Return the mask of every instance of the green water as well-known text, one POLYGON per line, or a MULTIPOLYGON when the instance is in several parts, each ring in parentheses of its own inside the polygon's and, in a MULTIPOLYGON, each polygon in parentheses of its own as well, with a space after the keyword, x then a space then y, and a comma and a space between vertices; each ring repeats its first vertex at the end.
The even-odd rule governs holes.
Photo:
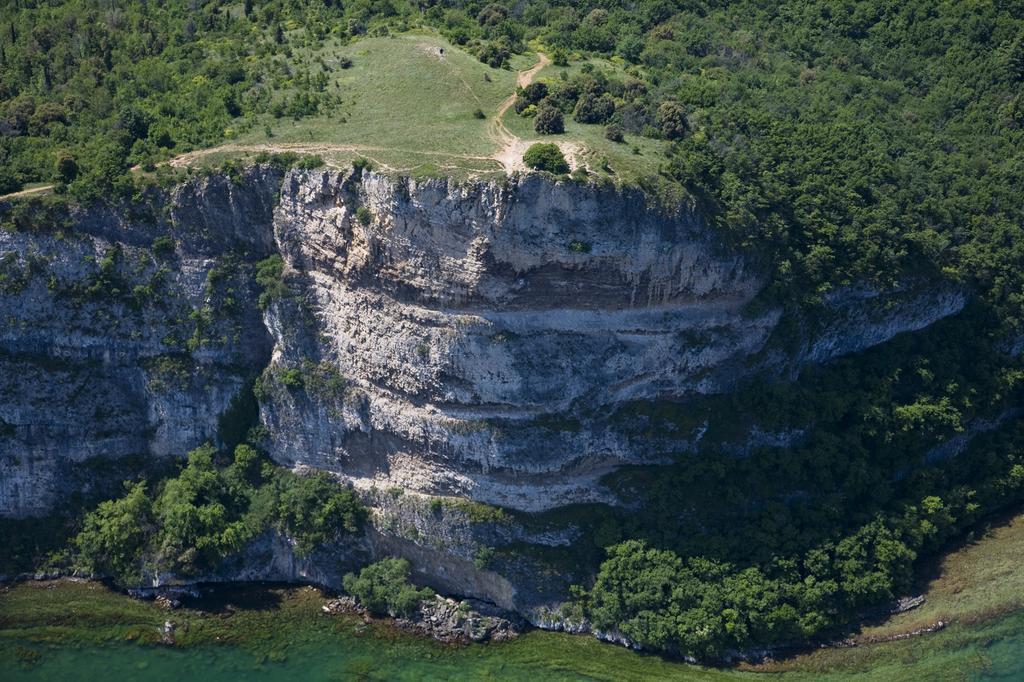
POLYGON ((364 680, 500 680, 540 682, 550 680, 783 680, 1024 680, 1024 613, 1020 612, 968 628, 952 627, 939 633, 900 642, 846 650, 826 650, 797 661, 790 672, 774 674, 707 669, 644 655, 588 638, 534 631, 508 643, 449 647, 379 626, 366 627, 359 619, 326 617, 311 607, 254 609, 248 614, 213 613, 191 620, 196 641, 173 647, 139 642, 154 639, 158 629, 138 604, 95 598, 84 602, 78 593, 52 596, 52 601, 78 605, 75 617, 48 619, 46 625, 28 622, 34 615, 16 617, 27 620, 24 626, 11 627, 14 607, 54 607, 31 594, 18 604, 8 600, 6 626, 0 629, 0 681, 61 681, 219 682, 229 680, 291 681, 364 680), (125 620, 111 624, 99 609, 108 607, 125 620), (210 643, 218 639, 231 640, 230 644, 210 643), (97 625, 83 625, 91 617, 97 625))
MULTIPOLYGON (((545 660, 539 653, 550 648, 544 633, 513 645, 468 647, 455 653, 417 649, 375 641, 306 641, 290 646, 284 661, 268 661, 237 646, 200 646, 183 649, 125 644, 95 646, 27 645, 42 654, 35 664, 22 663, 0 671, 0 679, 67 682, 105 680, 160 682, 242 680, 282 681, 289 680, 516 680, 659 679, 704 680, 751 678, 774 679, 777 675, 711 671, 681 664, 650 665, 646 657, 630 654, 625 657, 636 662, 633 671, 623 659, 604 666, 556 658, 545 660)), ((938 656, 937 666, 889 664, 872 670, 849 673, 787 673, 780 676, 787 679, 857 678, 894 680, 933 679, 1024 680, 1024 637, 1019 633, 1013 638, 938 656)))

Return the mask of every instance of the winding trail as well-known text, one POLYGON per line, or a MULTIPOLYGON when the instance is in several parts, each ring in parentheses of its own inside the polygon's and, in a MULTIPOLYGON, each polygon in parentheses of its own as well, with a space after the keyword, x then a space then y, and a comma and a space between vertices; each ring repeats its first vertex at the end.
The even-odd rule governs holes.
MULTIPOLYGON (((500 163, 507 172, 526 169, 522 161, 522 156, 527 146, 523 140, 508 129, 503 120, 505 115, 514 104, 516 97, 515 92, 502 102, 497 112, 493 117, 488 128, 488 137, 499 146, 499 151, 492 157, 500 163)), ((517 76, 517 87, 524 88, 533 83, 535 77, 542 69, 551 63, 551 59, 543 53, 538 52, 538 62, 528 70, 520 71, 517 76)))

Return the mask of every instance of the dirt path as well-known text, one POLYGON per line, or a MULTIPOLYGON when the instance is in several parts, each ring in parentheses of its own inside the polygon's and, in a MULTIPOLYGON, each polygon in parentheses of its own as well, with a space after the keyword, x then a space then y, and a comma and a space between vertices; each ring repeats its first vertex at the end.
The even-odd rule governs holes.
POLYGON ((364 145, 335 144, 321 143, 259 143, 250 145, 236 144, 229 144, 211 148, 196 150, 174 157, 165 163, 176 168, 186 167, 206 156, 216 153, 257 153, 261 152, 274 153, 322 154, 327 153, 357 153, 365 156, 379 166, 389 170, 395 170, 370 155, 376 152, 385 151, 384 148, 364 145))
POLYGON ((0 195, 0 200, 4 200, 17 198, 45 192, 53 189, 53 185, 45 185, 23 190, 3 195, 0 195))
MULTIPOLYGON (((502 102, 488 129, 488 136, 500 147, 492 158, 500 163, 506 172, 523 171, 528 170, 522 160, 525 152, 532 142, 524 140, 510 131, 502 120, 515 101, 515 93, 502 102)), ((528 70, 520 71, 517 76, 517 87, 524 88, 531 84, 538 73, 551 63, 551 59, 543 53, 538 52, 538 62, 528 70)), ((579 144, 562 141, 554 141, 574 166, 578 165, 580 149, 579 144)))

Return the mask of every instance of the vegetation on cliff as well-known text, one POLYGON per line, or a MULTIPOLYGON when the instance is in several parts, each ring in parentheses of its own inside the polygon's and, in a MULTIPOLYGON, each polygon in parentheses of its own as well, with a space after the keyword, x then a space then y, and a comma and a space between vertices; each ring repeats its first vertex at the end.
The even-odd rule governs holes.
POLYGON ((242 550, 248 542, 272 528, 295 540, 295 552, 301 556, 311 553, 318 545, 346 533, 357 533, 366 514, 353 492, 340 487, 329 475, 321 472, 299 475, 273 465, 249 444, 237 445, 232 463, 218 467, 216 450, 207 444, 189 453, 187 463, 177 475, 155 483, 151 496, 144 482, 126 482, 127 494, 121 498, 104 502, 85 516, 83 527, 73 542, 77 551, 71 560, 87 570, 112 577, 125 586, 137 583, 145 576, 168 570, 184 575, 195 575, 204 570, 215 570, 221 560, 242 550))

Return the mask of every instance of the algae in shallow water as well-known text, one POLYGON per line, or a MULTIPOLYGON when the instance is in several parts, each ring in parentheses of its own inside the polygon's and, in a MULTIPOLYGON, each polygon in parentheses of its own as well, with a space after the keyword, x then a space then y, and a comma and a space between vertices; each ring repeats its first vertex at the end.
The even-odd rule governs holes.
MULTIPOLYGON (((588 638, 548 632, 531 632, 509 643, 449 647, 399 631, 381 622, 367 624, 357 617, 324 615, 320 609, 325 597, 315 588, 251 587, 222 587, 176 611, 164 612, 151 603, 138 602, 93 583, 57 582, 21 584, 0 594, 0 667, 3 680, 84 680, 111 679, 153 682, 188 679, 216 682, 242 679, 275 680, 488 680, 695 680, 776 679, 777 675, 701 668, 636 653, 588 638), (157 645, 166 619, 176 623, 176 647, 157 645)), ((784 680, 827 680, 832 679, 903 680, 1024 679, 1024 611, 972 628, 954 627, 936 635, 874 647, 830 652, 833 656, 805 661, 801 668, 781 675, 784 680)))

